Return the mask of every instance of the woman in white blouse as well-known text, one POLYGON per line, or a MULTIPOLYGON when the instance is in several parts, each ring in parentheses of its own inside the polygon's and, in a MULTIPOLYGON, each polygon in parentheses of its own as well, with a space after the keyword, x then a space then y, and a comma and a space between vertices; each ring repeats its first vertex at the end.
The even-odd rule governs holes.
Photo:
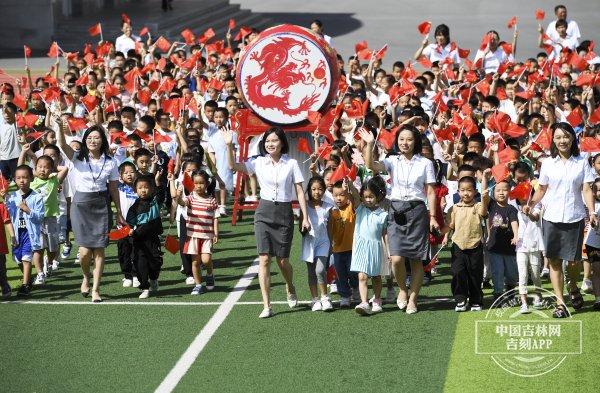
POLYGON ((574 308, 579 310, 583 305, 583 299, 577 285, 582 255, 584 224, 586 216, 585 206, 587 206, 591 225, 595 226, 598 222, 595 210, 594 198, 591 186, 596 177, 594 171, 585 158, 581 156, 576 141, 576 135, 570 124, 563 122, 552 124, 551 156, 542 162, 539 180, 539 187, 524 210, 525 213, 542 200, 544 207, 542 226, 546 255, 550 263, 550 276, 554 292, 558 303, 553 313, 554 317, 563 318, 568 316, 563 296, 564 278, 562 267, 563 260, 568 262, 569 284, 570 299, 574 308))
POLYGON ((398 134, 395 149, 400 154, 387 157, 381 162, 374 161, 372 156, 374 137, 371 133, 361 130, 360 135, 366 143, 363 153, 366 166, 376 174, 385 171, 390 175, 392 181, 391 200, 388 223, 388 241, 393 270, 400 289, 397 301, 398 307, 410 314, 417 313, 417 299, 424 276, 423 262, 429 259, 429 230, 439 229, 432 207, 436 206, 436 198, 434 187, 436 181, 433 163, 420 155, 422 142, 421 137, 417 129, 412 126, 404 126, 398 134), (405 282, 406 275, 405 264, 407 258, 410 262, 411 274, 410 295, 405 282))
POLYGON ((422 55, 428 58, 432 62, 440 62, 449 57, 453 63, 460 63, 460 59, 458 53, 456 45, 452 45, 450 38, 450 34, 448 26, 444 24, 441 24, 436 27, 434 34, 435 42, 429 45, 429 34, 425 37, 421 45, 414 55, 414 59, 418 60, 422 55))
POLYGON ((117 222, 121 225, 126 225, 121 213, 117 186, 119 178, 119 174, 116 160, 109 155, 109 143, 103 129, 99 126, 92 126, 85 131, 82 139, 81 150, 76 153, 66 141, 64 133, 65 127, 59 116, 54 117, 61 127, 61 132, 57 132, 58 144, 69 161, 67 165, 69 169, 69 182, 74 194, 71 204, 70 215, 72 227, 79 249, 81 266, 83 273, 83 280, 81 286, 81 292, 84 297, 88 297, 90 290, 89 282, 90 272, 90 264, 93 258, 94 264, 92 294, 92 302, 102 302, 99 291, 105 258, 105 249, 108 244, 108 233, 111 227, 112 213, 110 206, 110 199, 114 202, 117 212, 117 222))
POLYGON ((310 226, 306 208, 306 202, 302 185, 304 180, 297 161, 288 157, 289 146, 284 131, 278 127, 273 127, 265 133, 260 143, 260 150, 264 155, 249 159, 244 162, 235 162, 233 144, 233 133, 229 130, 225 133, 224 138, 228 153, 228 162, 230 169, 248 174, 256 174, 260 187, 260 201, 254 217, 255 233, 259 258, 259 280, 264 307, 259 317, 264 319, 273 315, 270 300, 270 267, 271 257, 275 257, 286 282, 287 290, 288 305, 292 308, 297 305, 296 291, 293 282, 293 269, 289 262, 289 257, 293 235, 293 219, 292 202, 294 189, 296 194, 303 218, 302 226, 303 230, 309 230, 310 226))

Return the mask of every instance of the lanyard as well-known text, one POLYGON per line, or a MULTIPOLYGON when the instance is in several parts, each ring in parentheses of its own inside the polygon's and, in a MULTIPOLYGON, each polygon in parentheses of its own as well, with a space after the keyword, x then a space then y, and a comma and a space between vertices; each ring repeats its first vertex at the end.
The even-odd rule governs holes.
POLYGON ((90 163, 91 157, 88 157, 88 165, 92 178, 94 184, 95 186, 98 179, 99 179, 104 169, 106 161, 106 156, 104 156, 103 163, 101 168, 97 176, 94 176, 94 173, 90 163))
POLYGON ((414 164, 411 159, 407 165, 408 165, 408 174, 407 172, 405 176, 405 172, 403 162, 406 161, 406 158, 400 158, 400 165, 402 173, 404 180, 404 193, 403 198, 404 200, 408 200, 408 192, 410 175, 414 164))

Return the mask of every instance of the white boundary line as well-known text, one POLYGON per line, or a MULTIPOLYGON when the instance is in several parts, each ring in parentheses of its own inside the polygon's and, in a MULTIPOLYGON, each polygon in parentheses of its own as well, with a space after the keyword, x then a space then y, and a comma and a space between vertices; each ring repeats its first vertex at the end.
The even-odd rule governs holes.
POLYGON ((258 259, 255 259, 253 263, 239 280, 236 285, 193 341, 155 391, 155 393, 169 393, 173 391, 177 385, 187 372, 203 349, 234 307, 237 302, 251 283, 258 272, 258 259))

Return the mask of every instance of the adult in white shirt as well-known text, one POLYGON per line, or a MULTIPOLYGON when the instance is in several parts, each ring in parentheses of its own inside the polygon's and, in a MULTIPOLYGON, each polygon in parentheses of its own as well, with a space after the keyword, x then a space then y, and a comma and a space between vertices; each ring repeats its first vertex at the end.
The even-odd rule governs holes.
MULTIPOLYGON (((89 296, 90 287, 89 282, 90 264, 93 257, 94 263, 92 297, 93 302, 102 302, 99 291, 105 258, 105 249, 108 244, 108 233, 111 227, 112 213, 110 206, 110 199, 114 202, 117 213, 117 224, 122 225, 127 225, 122 215, 119 200, 118 184, 119 176, 117 161, 109 155, 109 143, 103 129, 99 126, 92 126, 84 132, 80 152, 75 152, 67 142, 63 133, 65 128, 63 124, 57 135, 58 144, 66 156, 70 160, 67 164, 70 175, 70 185, 74 193, 71 204, 70 215, 72 227, 76 241, 79 246, 80 262, 84 277, 81 286, 81 292, 84 297, 89 296)), ((54 116, 56 122, 61 122, 59 117, 54 116)))
POLYGON ((577 23, 573 20, 567 20, 567 8, 563 5, 557 5, 555 8, 555 14, 558 20, 550 22, 546 30, 546 34, 553 40, 558 40, 559 34, 556 28, 556 22, 563 19, 567 24, 567 29, 566 31, 567 37, 571 37, 577 40, 582 37, 577 23))
POLYGON ((539 180, 539 187, 524 210, 526 214, 543 199, 543 204, 547 207, 544 211, 542 224, 544 245, 550 264, 550 276, 554 292, 558 303, 553 313, 554 317, 563 318, 568 316, 563 296, 564 280, 562 261, 568 261, 569 285, 570 298, 574 309, 583 307, 583 299, 577 286, 582 255, 583 237, 587 205, 591 226, 598 225, 598 218, 594 209, 595 201, 591 186, 596 176, 594 171, 585 158, 581 156, 576 141, 576 134, 569 123, 562 122, 551 125, 552 137, 551 156, 542 162, 539 180))
POLYGON ((131 26, 129 23, 123 22, 122 26, 122 30, 123 34, 116 39, 115 44, 115 48, 116 52, 121 52, 127 58, 127 52, 132 49, 135 49, 135 42, 140 41, 140 37, 133 35, 132 32, 131 26))
POLYGON ((481 58, 483 63, 482 67, 484 68, 486 74, 495 73, 501 64, 508 61, 513 62, 514 60, 514 53, 516 49, 517 39, 517 35, 516 30, 513 36, 512 49, 512 53, 506 53, 503 47, 500 46, 500 41, 499 35, 496 31, 492 30, 487 33, 491 35, 491 40, 484 50, 478 50, 474 59, 474 64, 481 58))
POLYGON ((333 47, 332 40, 332 38, 324 33, 323 24, 320 20, 316 19, 311 23, 310 27, 312 31, 316 34, 320 36, 332 47, 333 47))
POLYGON ((223 134, 228 154, 228 162, 230 169, 248 174, 256 174, 260 187, 260 201, 254 217, 254 227, 259 257, 259 280, 264 307, 259 317, 266 318, 272 315, 270 299, 270 262, 272 256, 276 257, 277 262, 286 282, 287 288, 288 305, 292 308, 297 305, 296 291, 293 282, 293 271, 289 258, 294 229, 293 224, 292 197, 295 190, 303 219, 302 224, 302 230, 307 231, 311 228, 307 213, 305 196, 302 186, 304 179, 297 161, 288 157, 289 145, 283 130, 277 126, 266 131, 261 141, 262 149, 267 154, 241 162, 236 162, 234 157, 233 132, 229 130, 223 134))
POLYGON ((460 63, 460 59, 457 50, 457 46, 450 41, 450 34, 448 26, 443 24, 437 26, 434 33, 435 43, 429 44, 429 35, 426 35, 420 48, 416 52, 413 59, 418 60, 423 55, 428 58, 432 62, 443 62, 447 57, 451 59, 453 63, 460 63))
POLYGON ((423 261, 429 259, 429 244, 428 239, 430 230, 434 228, 439 229, 433 209, 428 212, 426 204, 431 207, 436 206, 436 196, 434 188, 436 181, 433 163, 428 159, 421 156, 422 144, 421 135, 415 127, 407 125, 402 128, 397 137, 395 149, 400 155, 387 157, 382 162, 374 161, 372 155, 374 137, 371 133, 360 130, 360 135, 366 143, 363 153, 366 167, 375 174, 385 171, 390 175, 392 182, 390 210, 388 216, 388 241, 393 270, 400 289, 396 304, 401 310, 405 309, 408 314, 417 313, 417 299, 424 275, 423 261), (410 261, 411 273, 411 292, 409 297, 405 280, 406 276, 405 265, 406 258, 410 261))
POLYGON ((2 109, 2 115, 0 118, 0 170, 3 177, 9 180, 13 178, 16 169, 19 156, 21 152, 21 146, 18 140, 18 129, 16 123, 16 117, 17 107, 12 103, 5 103, 2 109))
POLYGON ((540 24, 538 27, 539 36, 538 41, 538 45, 543 48, 545 44, 546 45, 552 45, 553 50, 548 57, 548 61, 559 57, 561 52, 563 48, 567 48, 571 50, 575 50, 579 44, 578 38, 571 36, 572 37, 567 36, 567 23, 563 20, 558 20, 556 23, 556 27, 558 34, 558 38, 544 41, 543 38, 543 30, 540 24))

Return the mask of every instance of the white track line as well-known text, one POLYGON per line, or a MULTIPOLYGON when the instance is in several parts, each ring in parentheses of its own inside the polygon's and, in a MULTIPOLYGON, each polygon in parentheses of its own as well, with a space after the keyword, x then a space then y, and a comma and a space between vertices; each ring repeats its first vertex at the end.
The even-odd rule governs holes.
POLYGON ((177 385, 187 372, 203 349, 234 307, 237 302, 251 283, 258 272, 258 260, 257 258, 240 279, 221 305, 193 341, 175 365, 155 391, 155 393, 169 393, 173 391, 177 385))

